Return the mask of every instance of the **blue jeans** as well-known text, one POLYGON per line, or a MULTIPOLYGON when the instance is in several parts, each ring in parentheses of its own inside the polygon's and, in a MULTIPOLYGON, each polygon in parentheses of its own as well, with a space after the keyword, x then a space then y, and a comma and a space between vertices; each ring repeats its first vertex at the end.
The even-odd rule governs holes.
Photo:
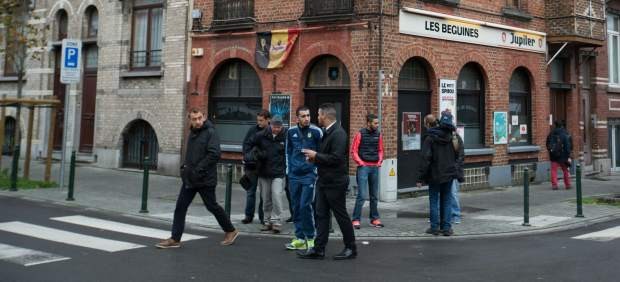
POLYGON ((458 180, 454 179, 452 183, 451 190, 451 200, 450 198, 451 204, 451 222, 459 221, 461 216, 459 200, 458 192, 459 188, 459 184, 458 180))
POLYGON ((429 196, 430 212, 431 230, 449 230, 451 227, 451 218, 452 220, 451 211, 451 191, 453 180, 445 183, 439 184, 429 184, 429 196))
POLYGON ((313 204, 315 192, 315 176, 311 177, 299 178, 289 178, 289 185, 291 197, 291 204, 293 208, 293 220, 295 228, 295 236, 300 239, 315 239, 315 228, 313 204))
POLYGON ((377 209, 378 197, 378 178, 379 168, 375 166, 358 166, 356 176, 358 187, 358 191, 355 206, 353 211, 352 220, 360 220, 362 208, 366 198, 369 198, 370 204, 370 210, 369 217, 371 221, 379 218, 378 207, 377 209))
MULTIPOLYGON (((256 200, 257 188, 257 184, 259 183, 255 183, 251 188, 246 191, 247 194, 246 201, 245 216, 248 218, 253 218, 255 213, 256 200)), ((260 200, 259 198, 259 205, 258 209, 259 219, 262 223, 264 221, 263 204, 262 197, 259 193, 260 200)))

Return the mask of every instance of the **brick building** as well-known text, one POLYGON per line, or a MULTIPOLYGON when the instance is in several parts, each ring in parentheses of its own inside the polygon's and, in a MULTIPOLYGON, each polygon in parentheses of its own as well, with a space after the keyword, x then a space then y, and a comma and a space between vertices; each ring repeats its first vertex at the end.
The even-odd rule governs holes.
MULTIPOLYGON (((39 61, 29 61, 26 73, 25 97, 39 98, 53 95, 62 100, 68 99, 68 107, 60 110, 56 120, 55 150, 59 150, 65 133, 70 147, 79 152, 78 158, 105 167, 120 167, 139 168, 143 157, 148 156, 153 163, 152 167, 162 174, 178 174, 178 170, 183 137, 186 76, 188 10, 190 3, 186 0, 138 0, 116 1, 86 0, 59 0, 34 1, 34 13, 42 18, 38 24, 50 26, 47 35, 49 52, 39 61), (60 83, 60 51, 63 38, 82 39, 82 78, 79 83, 66 86, 60 83), (63 117, 68 116, 68 127, 63 129, 63 117)), ((46 137, 50 124, 50 109, 40 109, 36 115, 33 156, 46 155, 47 141, 46 137)), ((16 81, 12 67, 3 56, 0 60, 0 94, 15 95, 16 81)), ((13 110, 8 109, 7 128, 14 126, 13 110)))
MULTIPOLYGON (((598 152, 602 158, 608 157, 610 164, 610 168, 614 171, 620 171, 620 48, 620 1, 607 1, 607 43, 600 48, 596 60, 597 72, 601 72, 595 83, 600 89, 597 94, 597 103, 593 110, 593 121, 596 122, 598 134, 597 145, 598 152)), ((595 170, 599 170, 604 171, 606 167, 595 167, 595 170)))
MULTIPOLYGON (((578 92, 570 83, 549 84, 550 77, 559 75, 547 65, 547 54, 560 49, 562 40, 573 40, 561 59, 565 79, 575 82, 578 73, 573 72, 576 61, 566 59, 587 47, 602 45, 600 35, 604 28, 594 16, 588 18, 596 34, 566 38, 570 30, 560 28, 551 32, 555 41, 547 46, 548 27, 556 26, 555 16, 565 6, 569 19, 581 18, 573 5, 581 1, 439 1, 286 1, 228 1, 198 0, 194 3, 194 21, 191 35, 193 52, 189 101, 191 105, 205 107, 216 123, 230 160, 239 160, 240 142, 247 127, 253 124, 254 114, 260 108, 268 108, 272 99, 285 95, 290 98, 291 110, 304 103, 314 109, 322 102, 334 102, 339 108, 340 120, 351 136, 365 124, 364 115, 376 111, 380 102, 387 162, 385 166, 396 168, 396 187, 404 190, 415 185, 416 161, 419 157, 421 117, 429 113, 438 114, 440 105, 450 107, 457 114, 458 126, 466 142, 467 186, 506 185, 521 180, 523 168, 530 167, 538 179, 547 179, 549 165, 544 143, 550 127, 550 120, 566 119, 577 145, 574 153, 581 152, 582 144, 578 116, 565 113, 579 111, 578 92), (284 67, 264 70, 256 62, 257 32, 298 28, 299 35, 284 67), (563 94, 561 103, 549 99, 555 85, 563 94), (456 106, 448 95, 456 90, 456 106)), ((386 170, 384 178, 390 179, 390 173, 386 170)))

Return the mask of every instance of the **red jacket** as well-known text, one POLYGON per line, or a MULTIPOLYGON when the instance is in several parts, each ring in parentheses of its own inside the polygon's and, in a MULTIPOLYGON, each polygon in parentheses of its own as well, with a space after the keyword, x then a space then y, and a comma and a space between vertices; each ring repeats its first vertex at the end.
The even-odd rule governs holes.
POLYGON ((379 136, 379 143, 378 154, 379 160, 376 162, 366 162, 361 159, 358 153, 359 146, 361 141, 361 133, 358 131, 354 137, 353 142, 351 146, 351 154, 353 158, 353 159, 358 166, 375 166, 380 167, 382 163, 384 154, 383 151, 383 139, 381 133, 379 136))

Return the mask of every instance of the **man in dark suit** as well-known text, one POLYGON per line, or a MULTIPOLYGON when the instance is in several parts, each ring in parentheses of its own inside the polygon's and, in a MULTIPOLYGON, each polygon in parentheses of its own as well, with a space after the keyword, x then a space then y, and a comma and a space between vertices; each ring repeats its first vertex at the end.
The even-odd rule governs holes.
POLYGON ((330 211, 334 214, 342 234, 345 247, 342 252, 334 256, 335 260, 354 259, 357 255, 354 231, 346 207, 346 192, 349 181, 347 165, 347 135, 336 119, 336 110, 333 104, 327 103, 320 106, 318 113, 319 124, 325 129, 319 152, 305 149, 304 153, 309 161, 315 163, 318 168, 317 190, 315 195, 318 225, 315 246, 305 251, 298 252, 298 257, 308 259, 323 259, 329 235, 330 211))

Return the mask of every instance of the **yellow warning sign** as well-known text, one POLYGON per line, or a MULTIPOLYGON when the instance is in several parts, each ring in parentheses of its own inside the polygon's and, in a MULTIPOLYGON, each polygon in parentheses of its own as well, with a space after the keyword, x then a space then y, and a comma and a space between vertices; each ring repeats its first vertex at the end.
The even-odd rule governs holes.
POLYGON ((389 175, 390 176, 396 176, 394 168, 391 168, 389 175))

